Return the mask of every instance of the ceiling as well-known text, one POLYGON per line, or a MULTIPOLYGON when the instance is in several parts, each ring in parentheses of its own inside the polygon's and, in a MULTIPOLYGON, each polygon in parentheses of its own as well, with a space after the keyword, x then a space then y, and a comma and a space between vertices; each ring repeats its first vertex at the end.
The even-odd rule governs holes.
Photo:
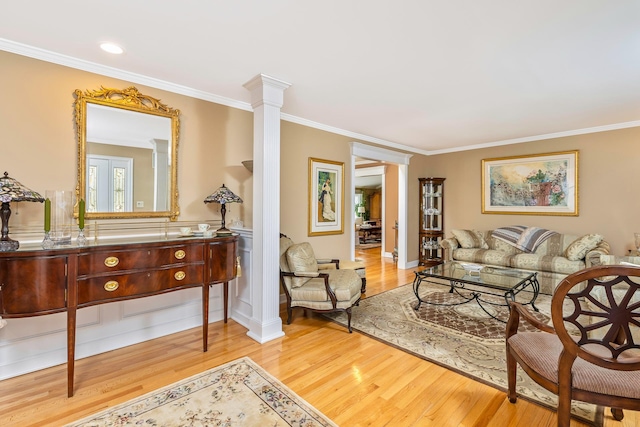
POLYGON ((327 0, 314 2, 295 0, 156 0, 152 1, 132 0, 36 0, 5 2, 0 19, 0 49, 250 110, 250 93, 242 85, 261 73, 291 84, 284 95, 283 118, 385 146, 425 154, 446 152, 640 125, 640 0, 542 0, 523 2, 508 0, 401 0, 327 0), (126 52, 116 57, 100 50, 97 46, 104 41, 117 42, 126 52))

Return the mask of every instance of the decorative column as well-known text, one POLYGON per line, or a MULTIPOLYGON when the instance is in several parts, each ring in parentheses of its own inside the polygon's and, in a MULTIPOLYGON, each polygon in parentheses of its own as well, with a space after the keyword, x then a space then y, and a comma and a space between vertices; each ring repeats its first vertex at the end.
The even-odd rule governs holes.
POLYGON ((244 87, 251 92, 251 103, 254 114, 253 171, 253 265, 251 281, 252 297, 252 314, 249 324, 248 336, 261 343, 283 336, 282 322, 279 316, 279 242, 280 220, 280 110, 283 104, 283 93, 291 84, 260 74, 246 83, 244 87))

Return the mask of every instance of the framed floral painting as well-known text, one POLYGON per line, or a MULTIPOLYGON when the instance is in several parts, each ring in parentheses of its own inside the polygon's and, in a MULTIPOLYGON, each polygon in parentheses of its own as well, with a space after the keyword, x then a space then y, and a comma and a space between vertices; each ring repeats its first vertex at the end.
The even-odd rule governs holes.
POLYGON ((578 216, 578 150, 571 151, 522 156, 486 159, 482 160, 482 213, 493 214, 518 214, 578 216))
POLYGON ((340 234, 344 232, 343 222, 344 218, 344 163, 313 158, 309 158, 309 217, 308 236, 340 234))

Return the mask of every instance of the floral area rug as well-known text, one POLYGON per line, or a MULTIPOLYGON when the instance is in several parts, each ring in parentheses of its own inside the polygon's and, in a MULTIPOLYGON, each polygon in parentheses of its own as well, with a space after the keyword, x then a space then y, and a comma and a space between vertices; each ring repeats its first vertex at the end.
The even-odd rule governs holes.
POLYGON ((245 357, 207 371, 70 424, 66 427, 131 426, 255 426, 289 426, 304 427, 327 426, 338 427, 334 423, 253 362, 250 358, 245 357))
MULTIPOLYGON (((493 319, 482 310, 476 301, 451 306, 422 303, 419 310, 415 310, 417 299, 410 284, 380 294, 365 298, 352 311, 352 327, 358 331, 383 342, 501 390, 506 390, 507 384, 505 346, 505 332, 506 324, 493 319)), ((517 390, 519 396, 553 409, 557 408, 557 397, 533 381, 518 367, 517 390)), ((423 281, 420 287, 421 299, 442 304, 449 304, 465 301, 454 293, 449 293, 449 286, 423 281)), ((592 425, 602 426, 602 412, 593 405, 574 401, 572 407, 573 416, 592 425)), ((550 296, 540 294, 535 304, 541 312, 537 316, 539 320, 550 322, 550 296)), ((508 317, 508 308, 484 303, 485 309, 495 316, 506 321, 508 317)), ((345 313, 332 313, 324 315, 346 326, 347 320, 345 313)), ((491 302, 504 304, 504 298, 498 297, 491 302)), ((525 292, 518 295, 530 299, 525 292)), ((491 301, 491 296, 482 297, 491 301)))

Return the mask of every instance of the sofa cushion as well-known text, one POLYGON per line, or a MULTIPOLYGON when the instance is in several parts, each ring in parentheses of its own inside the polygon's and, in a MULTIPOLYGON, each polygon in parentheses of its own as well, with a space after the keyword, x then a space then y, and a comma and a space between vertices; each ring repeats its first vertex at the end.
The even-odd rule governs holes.
POLYGON ((551 256, 532 254, 523 254, 514 255, 511 259, 511 267, 519 269, 542 271, 570 274, 585 268, 585 264, 584 260, 569 261, 566 257, 556 256, 551 256))
POLYGON ((486 242, 482 233, 474 230, 461 230, 453 229, 452 233, 462 248, 471 249, 471 248, 490 249, 486 242))
POLYGON ((504 253, 508 255, 514 255, 519 253, 523 253, 523 251, 501 240, 495 238, 490 235, 486 240, 490 249, 499 251, 504 253))
POLYGON ((565 255, 569 260, 574 261, 584 259, 586 255, 589 251, 593 249, 603 240, 603 236, 596 234, 588 234, 581 237, 570 244, 565 251, 565 255))
POLYGON ((453 251, 453 258, 457 261, 462 261, 499 266, 509 267, 512 255, 500 251, 487 249, 472 249, 458 248, 453 251))
MULTIPOLYGON (((318 273, 318 265, 311 245, 307 242, 296 244, 294 244, 289 247, 286 252, 287 262, 292 273, 318 273)), ((302 286, 312 278, 309 277, 298 277, 293 278, 291 286, 295 288, 302 286)))

